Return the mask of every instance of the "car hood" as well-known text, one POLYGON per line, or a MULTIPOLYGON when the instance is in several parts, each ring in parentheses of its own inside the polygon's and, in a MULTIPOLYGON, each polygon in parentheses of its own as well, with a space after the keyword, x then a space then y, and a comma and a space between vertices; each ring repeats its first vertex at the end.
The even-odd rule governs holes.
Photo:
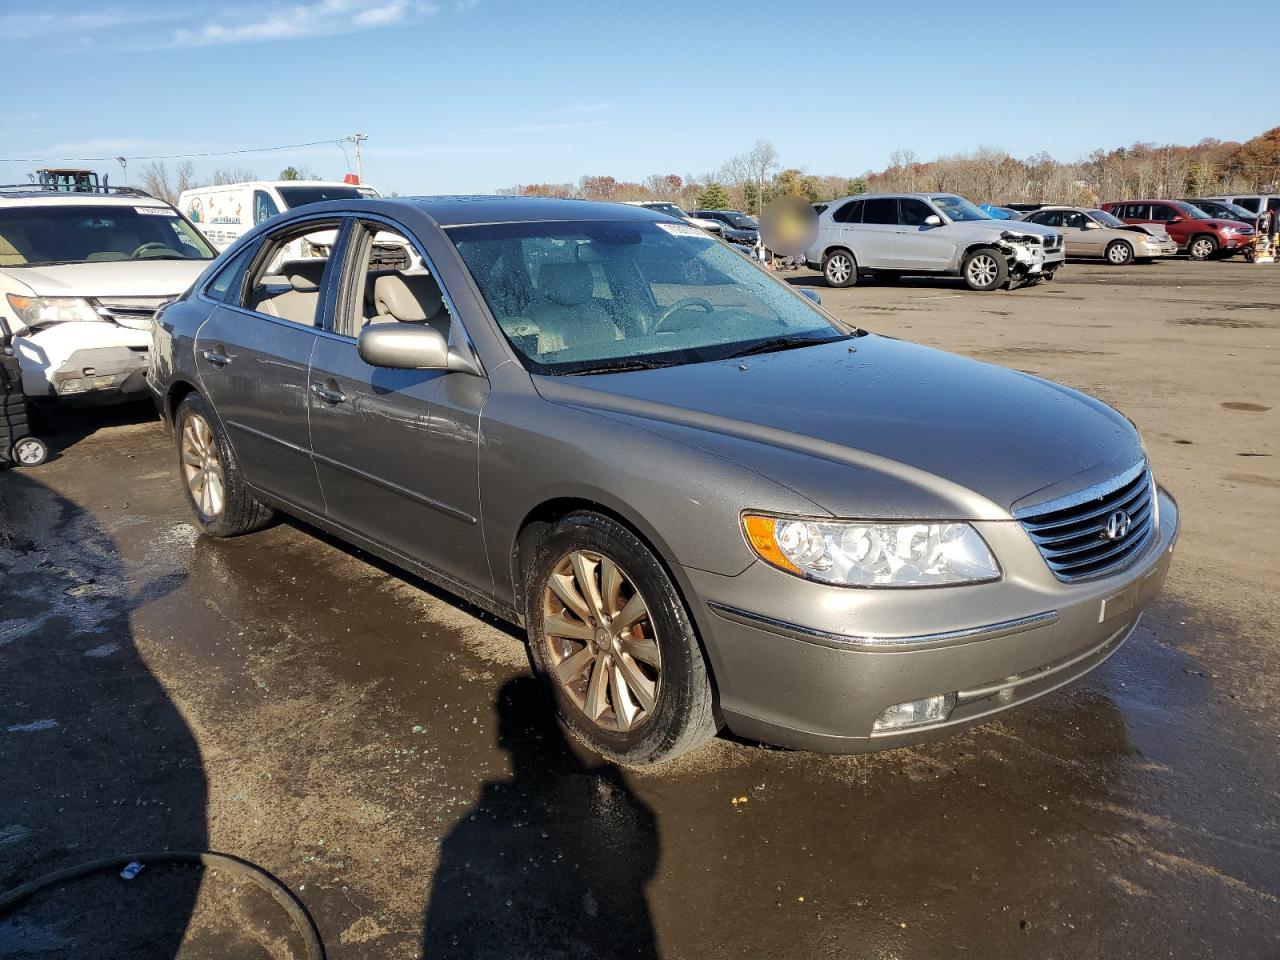
POLYGON ((997 235, 1005 231, 1043 237, 1054 235, 1060 232, 1056 229, 1032 222, 1016 220, 991 219, 993 220, 982 220, 960 221, 957 225, 967 227, 989 230, 997 235))
POLYGON ((27 286, 36 296, 79 296, 88 297, 111 296, 176 296, 184 292, 209 265, 211 261, 197 260, 129 260, 26 267, 7 267, 3 270, 13 279, 27 286))
POLYGON ((869 336, 734 360, 631 372, 569 377, 534 377, 536 387, 546 399, 629 421, 711 451, 782 483, 833 515, 869 518, 1008 519, 1015 507, 1058 497, 1118 474, 1144 458, 1137 431, 1123 416, 1094 398, 1026 374, 885 337, 869 336))

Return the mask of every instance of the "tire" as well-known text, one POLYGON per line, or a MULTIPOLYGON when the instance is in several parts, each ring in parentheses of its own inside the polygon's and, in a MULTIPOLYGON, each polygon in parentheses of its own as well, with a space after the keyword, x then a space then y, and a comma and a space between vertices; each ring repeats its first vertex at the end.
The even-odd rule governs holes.
POLYGON ((1190 258, 1195 261, 1204 261, 1209 259, 1217 253, 1219 245, 1217 239, 1210 235, 1196 235, 1188 244, 1187 251, 1190 258))
POLYGON ((524 587, 528 639, 534 668, 551 688, 563 727, 588 748, 618 763, 639 766, 669 760, 688 752, 716 734, 712 692, 707 666, 685 607, 665 570, 654 555, 631 531, 607 516, 578 511, 557 522, 538 543, 524 587), (619 633, 600 626, 639 615, 619 633), (600 600, 604 620, 596 619, 594 601, 585 600, 588 589, 600 600))
POLYGON ((1115 266, 1123 266, 1132 263, 1134 259, 1134 247, 1124 240, 1114 240, 1106 247, 1104 256, 1108 264, 1115 266))
POLYGON ((988 292, 1002 287, 1008 280, 1008 266, 1004 256, 999 250, 989 247, 980 247, 969 252, 963 260, 961 274, 970 289, 979 292, 988 292))
POLYGON ((234 452, 217 417, 208 401, 199 394, 191 393, 180 403, 175 415, 175 442, 180 480, 198 526, 207 534, 220 538, 233 537, 260 529, 270 522, 275 512, 251 495, 246 486, 234 452), (201 482, 196 481, 196 473, 204 474, 201 482))
POLYGON ((858 278, 856 261, 851 252, 843 249, 836 249, 825 254, 822 261, 822 273, 828 286, 840 288, 856 285, 858 278))
POLYGON ((1244 249, 1243 255, 1245 262, 1252 263, 1256 262, 1257 258, 1257 252, 1256 248, 1252 246, 1249 246, 1244 249))
POLYGON ((27 436, 21 438, 13 444, 9 455, 13 463, 22 466, 37 466, 45 462, 48 456, 48 448, 44 442, 35 437, 27 436))

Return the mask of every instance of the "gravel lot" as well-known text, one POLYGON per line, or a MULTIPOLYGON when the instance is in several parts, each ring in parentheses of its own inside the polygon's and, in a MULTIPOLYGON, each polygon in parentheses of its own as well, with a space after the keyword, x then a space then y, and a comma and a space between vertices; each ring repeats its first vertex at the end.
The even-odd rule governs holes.
MULTIPOLYGON (((454 599, 290 521, 233 542, 202 540, 187 521, 170 440, 146 408, 91 411, 65 420, 46 466, 0 474, 0 889, 78 861, 139 849, 215 849, 251 859, 286 881, 314 912, 333 958, 455 956, 516 956, 505 945, 533 942, 532 957, 585 957, 586 930, 608 928, 621 957, 1274 957, 1280 954, 1280 604, 1275 590, 1280 522, 1280 266, 1175 261, 1120 269, 1071 263, 1052 283, 1008 293, 974 295, 947 281, 907 281, 830 291, 807 272, 789 279, 819 287, 827 308, 868 328, 1057 379, 1113 403, 1141 427, 1158 476, 1180 501, 1184 525, 1167 588, 1126 646, 1088 680, 984 727, 927 747, 861 757, 815 756, 721 738, 691 758, 654 771, 619 771, 567 747, 531 684, 519 636, 454 599)), ((129 884, 109 874, 58 888, 0 923, 0 957, 262 957, 297 956, 287 922, 267 898, 230 878, 155 865, 129 884)))

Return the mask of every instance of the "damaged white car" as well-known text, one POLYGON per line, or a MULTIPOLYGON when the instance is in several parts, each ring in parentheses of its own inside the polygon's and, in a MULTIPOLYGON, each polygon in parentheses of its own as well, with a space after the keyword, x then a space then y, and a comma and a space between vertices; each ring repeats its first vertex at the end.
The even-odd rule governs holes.
POLYGON ((215 257, 215 251, 199 231, 170 204, 129 188, 100 188, 92 191, 72 192, 33 185, 0 188, 0 332, 11 344, 20 369, 23 392, 30 398, 115 400, 146 396, 144 380, 155 309, 184 292, 215 257))
POLYGON ((805 255, 810 268, 821 270, 827 283, 835 287, 851 286, 864 276, 944 275, 961 277, 972 290, 987 291, 1050 280, 1066 259, 1062 232, 1038 224, 994 219, 964 198, 950 194, 908 193, 852 196, 829 203, 819 216, 816 239, 805 255))

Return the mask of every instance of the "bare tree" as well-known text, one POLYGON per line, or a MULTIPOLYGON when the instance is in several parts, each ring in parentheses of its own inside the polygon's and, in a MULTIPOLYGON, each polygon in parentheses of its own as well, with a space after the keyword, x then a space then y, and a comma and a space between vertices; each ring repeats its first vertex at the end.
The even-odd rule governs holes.
POLYGON ((744 157, 746 168, 750 174, 752 183, 757 187, 757 197, 762 199, 765 195, 766 185, 773 171, 777 170, 779 166, 778 154, 775 146, 768 140, 758 139, 744 157))

